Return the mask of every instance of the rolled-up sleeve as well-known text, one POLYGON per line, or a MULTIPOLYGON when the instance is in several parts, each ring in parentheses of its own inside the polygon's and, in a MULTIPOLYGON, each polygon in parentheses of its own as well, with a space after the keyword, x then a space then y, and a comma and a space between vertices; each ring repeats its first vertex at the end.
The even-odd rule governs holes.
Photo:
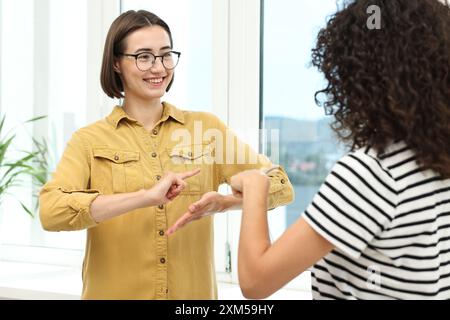
MULTIPOLYGON (((223 137, 228 137, 218 145, 216 143, 216 156, 217 170, 216 177, 219 179, 218 184, 225 183, 229 183, 231 177, 236 174, 246 170, 259 169, 257 170, 271 168, 275 165, 265 156, 257 153, 248 145, 244 143, 221 121, 217 117, 217 123, 216 127, 221 131, 223 137)), ((294 200, 294 191, 291 183, 285 171, 281 166, 277 166, 277 168, 272 170, 268 174, 270 181, 270 185, 268 203, 268 209, 272 209, 276 207, 289 204, 294 200)))
POLYGON ((97 225, 90 213, 90 204, 101 194, 96 190, 89 190, 90 172, 90 155, 87 148, 82 139, 81 134, 77 132, 72 137, 68 144, 58 165, 50 180, 41 189, 39 198, 40 208, 39 212, 41 224, 46 231, 68 231, 79 230, 89 228, 97 225))
POLYGON ((294 192, 293 187, 286 173, 282 167, 279 167, 268 174, 270 181, 270 185, 268 203, 268 208, 272 209, 276 207, 286 205, 294 201, 294 192))

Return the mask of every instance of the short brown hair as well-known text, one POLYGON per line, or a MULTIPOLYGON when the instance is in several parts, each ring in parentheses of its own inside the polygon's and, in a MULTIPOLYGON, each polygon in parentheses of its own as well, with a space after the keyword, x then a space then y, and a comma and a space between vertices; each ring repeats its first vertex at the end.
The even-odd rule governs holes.
MULTIPOLYGON (((168 33, 170 40, 170 46, 173 47, 173 41, 171 32, 169 27, 163 20, 153 13, 143 10, 136 11, 130 10, 120 15, 112 24, 109 30, 105 43, 101 74, 101 84, 104 92, 111 98, 122 98, 124 97, 123 93, 124 89, 122 81, 119 75, 114 70, 114 65, 116 60, 125 48, 125 39, 128 35, 137 30, 145 27, 158 25, 163 28, 168 33)), ((173 78, 167 89, 168 92, 172 84, 173 78)))

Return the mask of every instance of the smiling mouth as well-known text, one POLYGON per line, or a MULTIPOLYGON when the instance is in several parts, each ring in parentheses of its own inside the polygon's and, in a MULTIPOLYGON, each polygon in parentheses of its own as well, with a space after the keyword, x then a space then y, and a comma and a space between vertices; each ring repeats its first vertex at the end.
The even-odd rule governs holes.
POLYGON ((152 78, 144 79, 143 78, 144 82, 154 85, 158 85, 162 84, 162 83, 165 78, 161 77, 159 78, 152 78))

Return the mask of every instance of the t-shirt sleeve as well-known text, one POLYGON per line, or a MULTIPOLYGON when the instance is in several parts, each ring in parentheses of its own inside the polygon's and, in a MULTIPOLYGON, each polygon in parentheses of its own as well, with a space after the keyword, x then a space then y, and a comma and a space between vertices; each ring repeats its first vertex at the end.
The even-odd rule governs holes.
POLYGON ((387 171, 380 164, 376 159, 362 152, 355 152, 345 156, 336 163, 310 204, 304 212, 303 217, 312 228, 333 244, 336 248, 357 259, 372 241, 376 235, 382 232, 387 224, 391 222, 396 203, 397 194, 395 190, 394 182, 387 171))

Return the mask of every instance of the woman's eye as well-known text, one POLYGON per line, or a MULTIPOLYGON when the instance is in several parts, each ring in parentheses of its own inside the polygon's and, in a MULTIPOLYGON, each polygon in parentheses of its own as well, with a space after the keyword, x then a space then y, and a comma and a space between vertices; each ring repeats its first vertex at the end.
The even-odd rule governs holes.
POLYGON ((147 54, 141 54, 143 55, 139 55, 138 58, 139 60, 143 61, 147 61, 151 59, 151 55, 147 54))

